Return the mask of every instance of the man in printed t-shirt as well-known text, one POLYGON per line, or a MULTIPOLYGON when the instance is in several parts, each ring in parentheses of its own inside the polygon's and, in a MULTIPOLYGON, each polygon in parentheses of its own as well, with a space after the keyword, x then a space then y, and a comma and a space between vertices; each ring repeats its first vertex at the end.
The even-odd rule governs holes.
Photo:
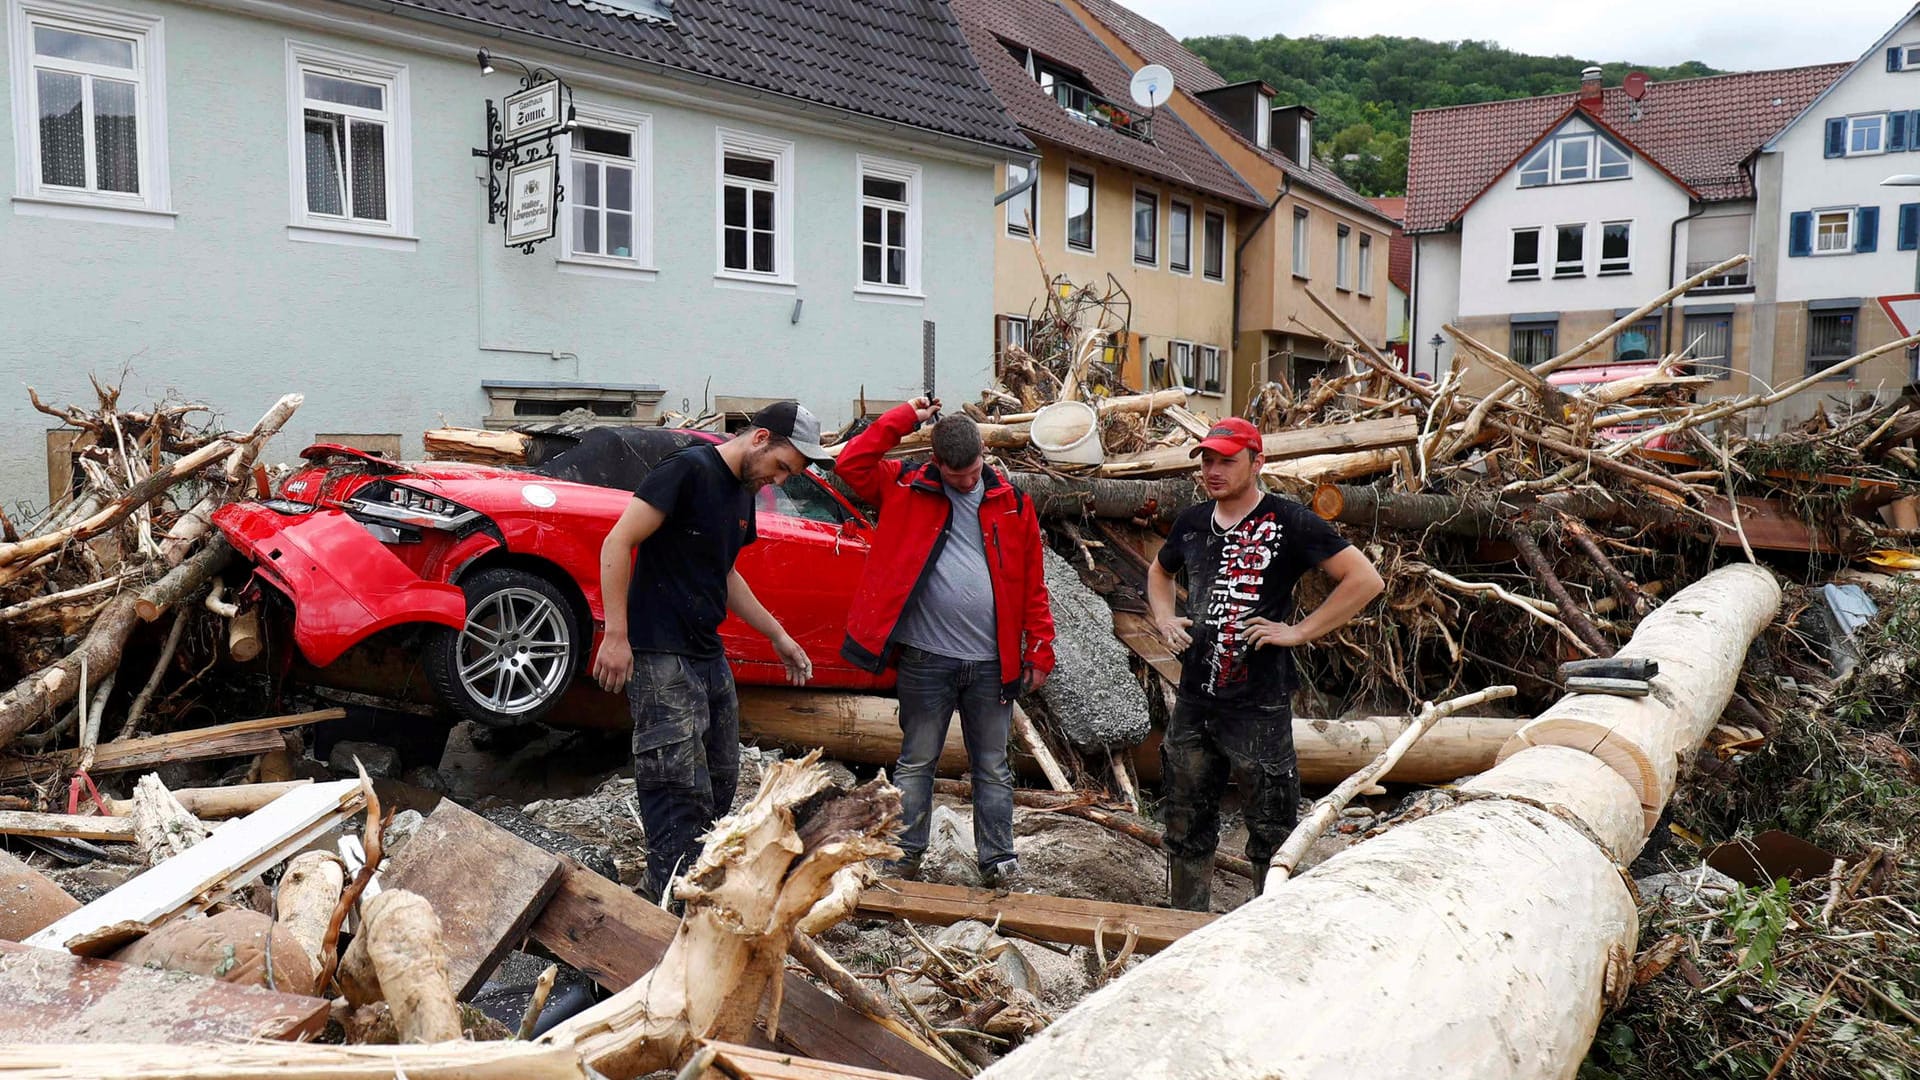
POLYGON ((1311 511, 1291 499, 1265 492, 1257 485, 1264 447, 1260 432, 1245 419, 1231 418, 1216 424, 1193 452, 1201 458, 1201 482, 1211 500, 1191 506, 1178 517, 1149 574, 1148 599, 1160 635, 1182 661, 1181 685, 1163 743, 1165 844, 1170 859, 1169 898, 1172 907, 1209 910, 1213 860, 1219 837, 1219 803, 1230 773, 1241 783, 1248 833, 1246 855, 1254 867, 1257 892, 1269 860, 1297 822, 1300 787, 1292 738, 1290 696, 1296 685, 1290 650, 1341 628, 1384 589, 1374 564, 1311 511), (1301 575, 1317 566, 1336 582, 1336 588, 1316 610, 1294 623, 1294 588, 1301 575), (1186 618, 1176 615, 1176 575, 1184 572, 1188 591, 1186 618))

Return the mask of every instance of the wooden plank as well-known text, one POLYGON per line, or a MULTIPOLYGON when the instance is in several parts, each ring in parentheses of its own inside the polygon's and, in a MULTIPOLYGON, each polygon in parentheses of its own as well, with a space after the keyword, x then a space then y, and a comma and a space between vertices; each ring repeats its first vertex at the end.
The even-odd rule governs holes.
MULTIPOLYGON (((283 748, 284 742, 276 733, 284 729, 344 718, 345 709, 332 708, 306 713, 263 718, 136 739, 99 743, 90 773, 94 775, 152 767, 167 763, 259 754, 283 748)), ((0 783, 23 781, 72 768, 80 760, 80 750, 73 749, 0 763, 0 783)))
POLYGON ((382 889, 405 889, 426 898, 439 918, 449 962, 449 977, 457 998, 465 999, 476 993, 507 953, 525 937, 529 926, 560 885, 563 870, 557 857, 510 834, 449 799, 443 798, 381 877, 382 889), (475 871, 484 867, 484 887, 477 887, 475 871))
MULTIPOLYGON (((1739 499, 1740 512, 1739 523, 1751 545, 1757 550, 1826 553, 1834 550, 1827 536, 1815 532, 1785 503, 1779 500, 1743 497, 1739 499)), ((1713 528, 1716 544, 1722 547, 1740 548, 1740 537, 1733 529, 1722 526, 1718 522, 1733 522, 1728 500, 1720 496, 1711 496, 1702 500, 1701 510, 1716 520, 1713 528)))
POLYGON ((228 822, 199 844, 167 860, 33 935, 25 943, 46 948, 63 948, 72 941, 122 922, 155 926, 191 908, 204 907, 226 893, 246 883, 325 832, 363 804, 359 782, 350 780, 301 787, 249 816, 228 822))
POLYGON ((1181 677, 1181 664, 1162 640, 1151 617, 1143 613, 1114 611, 1115 636, 1171 685, 1178 687, 1181 677))
MULTIPOLYGON (((1264 435, 1265 459, 1270 462, 1323 454, 1339 453, 1410 445, 1418 438, 1419 424, 1415 417, 1408 415, 1340 424, 1334 424, 1264 435)), ((1099 470, 1105 476, 1144 477, 1189 471, 1196 467, 1191 454, 1191 444, 1153 449, 1110 459, 1099 470)))
MULTIPOLYGON (((1897 497, 1905 489, 1899 482, 1834 473, 1811 474, 1788 469, 1769 469, 1763 473, 1768 478, 1816 484, 1881 494, 1888 498, 1897 497)), ((1684 452, 1637 447, 1631 453, 1645 459, 1696 470, 1708 467, 1704 459, 1684 452)))
POLYGON ((902 1080, 901 1074, 850 1066, 742 1045, 708 1040, 703 1044, 716 1050, 712 1066, 699 1075, 698 1080, 902 1080))
POLYGON ((1091 946, 1097 929, 1101 929, 1109 954, 1118 950, 1130 927, 1138 929, 1137 953, 1154 953, 1214 920, 1212 914, 1025 893, 996 893, 984 889, 888 879, 867 890, 860 899, 856 914, 869 917, 900 918, 945 925, 969 919, 1000 926, 1034 938, 1066 944, 1091 946))
POLYGON ((196 975, 147 968, 0 941, 0 1002, 0 1044, 203 1043, 268 1039, 291 1040, 316 1037, 325 1027, 330 1005, 326 1000, 222 982, 196 975))
POLYGON ((130 819, 115 817, 38 813, 22 811, 0 811, 0 834, 22 836, 74 838, 87 840, 130 842, 134 840, 134 825, 130 819))
MULTIPOLYGON (((620 991, 650 971, 664 954, 679 924, 673 916, 624 887, 562 857, 564 872, 559 889, 533 924, 532 937, 562 961, 578 969, 609 991, 620 991)), ((958 1075, 799 976, 789 973, 785 977, 779 1036, 781 1047, 803 1055, 861 1067, 896 1071, 923 1080, 953 1080, 958 1075)))

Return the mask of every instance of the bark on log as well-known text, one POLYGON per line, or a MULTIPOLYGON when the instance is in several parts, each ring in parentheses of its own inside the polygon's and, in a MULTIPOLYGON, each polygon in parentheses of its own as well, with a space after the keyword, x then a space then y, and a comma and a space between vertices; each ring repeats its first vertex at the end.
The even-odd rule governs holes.
POLYGON ((1055 477, 1045 473, 1015 472, 1008 475, 1013 484, 1034 500, 1036 510, 1043 519, 1079 519, 1094 517, 1126 520, 1144 518, 1159 524, 1170 524, 1180 511, 1199 499, 1198 489, 1190 477, 1148 480, 1055 477))
MULTIPOLYGON (((1418 438, 1419 420, 1409 415, 1331 425, 1264 435, 1265 457, 1270 461, 1409 445, 1418 438)), ((1191 472, 1197 468, 1187 445, 1145 451, 1109 460, 1100 470, 1103 476, 1139 477, 1191 472)))
POLYGON ((33 726, 53 718, 57 710, 78 696, 83 657, 86 663, 88 682, 97 683, 117 668, 126 641, 136 623, 136 596, 124 592, 106 606, 79 647, 66 657, 31 674, 0 696, 0 747, 4 747, 33 726))
POLYGON ((216 535, 196 554, 141 591, 136 602, 136 611, 143 622, 154 622, 173 605, 184 600, 196 592, 227 565, 232 556, 232 549, 223 536, 216 535))
POLYGON ((1673 790, 1679 761, 1706 737, 1728 702, 1751 641, 1778 611, 1782 593, 1771 572, 1750 563, 1721 567, 1679 593, 1641 621, 1632 638, 1615 656, 1622 659, 1651 658, 1661 665, 1649 697, 1633 698, 1570 693, 1518 732, 1502 750, 1502 760, 1531 745, 1564 745, 1591 753, 1617 770, 1635 790, 1650 830, 1673 790))
POLYGON ((436 1043, 462 1038, 459 1010, 449 980, 447 954, 439 919, 426 899, 408 891, 396 889, 380 893, 365 905, 359 929, 340 966, 338 981, 349 1002, 358 1006, 384 999, 390 1008, 403 1043, 436 1043))
POLYGON ((322 951, 329 920, 345 886, 345 867, 340 857, 324 851, 307 851, 290 861, 279 884, 275 898, 276 921, 286 929, 313 964, 316 974, 324 968, 322 951))
POLYGON ((134 791, 132 811, 129 816, 134 826, 136 844, 149 866, 155 865, 207 838, 208 830, 170 792, 155 773, 149 773, 138 780, 134 791))
POLYGON ((49 533, 29 537, 16 543, 0 544, 0 566, 10 566, 60 548, 69 541, 89 539, 117 525, 135 511, 167 491, 172 485, 212 464, 229 451, 231 443, 217 441, 193 453, 175 460, 166 468, 157 471, 83 521, 49 533))
POLYGON ((450 460, 502 465, 517 465, 526 463, 530 438, 519 432, 455 428, 430 429, 423 433, 423 443, 428 459, 450 460))
POLYGON ((1489 537, 1497 534, 1502 524, 1529 506, 1539 506, 1588 521, 1647 523, 1665 528, 1693 530, 1698 527, 1684 516, 1668 510, 1629 505, 1582 491, 1553 492, 1531 503, 1517 500, 1469 499, 1444 495, 1394 493, 1370 486, 1322 484, 1312 498, 1312 508, 1324 519, 1351 525, 1417 531, 1431 529, 1468 537, 1489 537))

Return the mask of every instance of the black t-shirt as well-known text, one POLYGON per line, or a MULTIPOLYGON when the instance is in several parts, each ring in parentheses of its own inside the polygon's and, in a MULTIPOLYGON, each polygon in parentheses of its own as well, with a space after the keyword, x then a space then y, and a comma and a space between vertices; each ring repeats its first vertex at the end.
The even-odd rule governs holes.
POLYGON ((634 651, 674 653, 707 660, 724 655, 718 629, 726 614, 727 581, 739 551, 756 539, 754 500, 713 446, 697 444, 667 456, 641 481, 635 496, 661 511, 667 520, 639 548, 630 585, 628 603, 628 637, 634 651))
POLYGON ((1180 693, 1191 698, 1264 705, 1285 703, 1295 684, 1290 649, 1271 646, 1253 650, 1246 641, 1241 620, 1254 616, 1287 623, 1293 616, 1295 584, 1304 573, 1349 546, 1333 527, 1296 501, 1268 493, 1232 531, 1223 535, 1214 521, 1215 502, 1194 504, 1180 514, 1157 558, 1168 573, 1186 572, 1192 643, 1180 658, 1183 665, 1180 693))

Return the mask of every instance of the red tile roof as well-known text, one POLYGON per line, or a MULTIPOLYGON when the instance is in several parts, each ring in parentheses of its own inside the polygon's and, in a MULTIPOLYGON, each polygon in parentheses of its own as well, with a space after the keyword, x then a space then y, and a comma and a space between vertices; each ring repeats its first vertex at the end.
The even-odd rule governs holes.
MULTIPOLYGON (((1849 67, 1845 63, 1650 83, 1645 99, 1635 105, 1619 87, 1605 89, 1597 116, 1707 202, 1751 197, 1755 192, 1742 163, 1849 67)), ((1418 111, 1413 113, 1405 226, 1410 234, 1444 230, 1530 146, 1577 103, 1575 92, 1418 111)))
MULTIPOLYGON (((1392 231, 1389 243, 1388 275, 1390 283, 1407 293, 1411 293, 1411 277, 1413 257, 1413 244, 1403 228, 1397 228, 1392 231)), ((1407 200, 1404 196, 1394 197, 1376 197, 1369 200, 1379 211, 1397 222, 1404 222, 1407 200)))
POLYGON ((1100 96, 1121 103, 1129 102, 1132 70, 1063 7, 1051 0, 950 0, 950 7, 958 17, 983 74, 1008 113, 1023 131, 1091 157, 1114 163, 1244 205, 1265 206, 1265 199, 1238 176, 1172 110, 1161 110, 1153 121, 1154 142, 1148 143, 1084 121, 1066 111, 1028 75, 1006 46, 1009 41, 1081 72, 1100 96))

